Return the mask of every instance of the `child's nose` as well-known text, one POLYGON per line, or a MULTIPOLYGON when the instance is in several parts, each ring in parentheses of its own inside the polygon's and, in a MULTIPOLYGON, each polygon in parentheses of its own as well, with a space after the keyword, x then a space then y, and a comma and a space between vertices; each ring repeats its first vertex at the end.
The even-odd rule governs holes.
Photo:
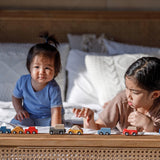
POLYGON ((126 90, 126 93, 127 99, 132 99, 132 96, 130 91, 128 90, 126 90))
POLYGON ((40 73, 44 73, 45 69, 43 68, 41 68, 40 71, 40 73))

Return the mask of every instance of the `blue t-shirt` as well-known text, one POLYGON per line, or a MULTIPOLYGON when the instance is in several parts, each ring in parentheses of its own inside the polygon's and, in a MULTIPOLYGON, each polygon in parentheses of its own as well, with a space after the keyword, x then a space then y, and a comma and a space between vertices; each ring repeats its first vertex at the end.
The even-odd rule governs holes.
MULTIPOLYGON (((17 82, 13 92, 13 96, 14 96, 17 98, 22 98, 23 100, 23 106, 25 110, 29 113, 31 118, 46 118, 51 116, 51 108, 55 107, 62 106, 61 92, 59 86, 55 80, 50 81, 43 89, 37 92, 34 91, 31 84, 31 76, 29 73, 28 75, 24 75, 20 77, 20 78, 17 82)), ((64 111, 62 107, 62 109, 62 114, 64 111)))

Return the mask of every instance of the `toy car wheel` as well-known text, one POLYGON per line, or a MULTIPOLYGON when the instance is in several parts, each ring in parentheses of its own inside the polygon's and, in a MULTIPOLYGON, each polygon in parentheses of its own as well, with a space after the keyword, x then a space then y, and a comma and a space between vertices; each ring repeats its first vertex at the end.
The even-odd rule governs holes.
POLYGON ((70 130, 69 134, 72 135, 73 134, 70 130))
POLYGON ((106 131, 105 135, 109 135, 108 131, 107 133, 106 131))
POLYGON ((0 131, 0 135, 1 134, 4 132, 0 131))
POLYGON ((136 136, 136 132, 133 132, 132 135, 135 136, 136 136))
POLYGON ((25 133, 30 134, 30 132, 28 131, 25 133))
POLYGON ((103 135, 103 132, 100 132, 99 135, 103 135))
POLYGON ((18 132, 14 131, 13 130, 13 134, 16 134, 18 132))
POLYGON ((32 134, 36 134, 35 130, 34 132, 33 130, 32 134))
POLYGON ((126 134, 124 135, 129 136, 129 133, 127 132, 124 133, 126 134))
POLYGON ((7 131, 4 133, 8 134, 10 132, 7 131))
POLYGON ((50 131, 50 134, 53 135, 53 131, 50 131))
POLYGON ((60 131, 59 134, 62 135, 63 135, 63 131, 60 131))
POLYGON ((19 134, 22 134, 24 132, 20 131, 19 130, 19 134))
POLYGON ((81 131, 80 133, 78 130, 77 135, 81 135, 81 131))

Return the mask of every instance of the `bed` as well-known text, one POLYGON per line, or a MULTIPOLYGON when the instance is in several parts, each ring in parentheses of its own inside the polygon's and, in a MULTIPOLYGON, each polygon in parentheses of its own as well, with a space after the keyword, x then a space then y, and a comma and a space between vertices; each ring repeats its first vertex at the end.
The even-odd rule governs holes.
MULTIPOLYGON (((160 31, 159 27, 160 21, 160 12, 134 11, 127 12, 119 11, 46 11, 0 10, 0 17, 0 76, 0 123, 7 125, 14 116, 15 112, 11 102, 12 91, 15 84, 20 75, 28 73, 25 67, 25 61, 28 50, 32 45, 40 41, 38 38, 39 33, 43 31, 48 31, 55 34, 60 42, 59 50, 61 55, 62 64, 62 68, 61 72, 56 79, 61 88, 64 110, 65 108, 65 123, 66 127, 70 127, 74 124, 82 124, 82 119, 76 118, 72 113, 73 107, 88 107, 95 111, 95 119, 98 119, 98 113, 102 111, 103 104, 113 98, 117 93, 125 88, 123 76, 126 69, 133 61, 143 56, 155 56, 160 57, 160 31)), ((84 130, 85 134, 83 138, 73 137, 77 143, 76 147, 67 142, 72 141, 65 134, 63 144, 59 137, 54 138, 49 135, 39 135, 39 138, 49 143, 48 146, 45 144, 40 145, 36 137, 19 137, 11 135, 1 135, 0 148, 1 158, 15 158, 17 155, 19 159, 34 159, 33 157, 44 159, 51 159, 49 152, 56 152, 55 158, 66 159, 76 159, 77 156, 80 159, 95 159, 106 159, 105 155, 101 157, 96 157, 97 152, 108 156, 107 159, 125 159, 125 153, 134 159, 139 158, 145 155, 149 152, 151 156, 155 156, 159 151, 160 146, 156 143, 150 145, 139 143, 139 138, 133 139, 137 145, 133 145, 129 144, 127 149, 127 143, 128 139, 117 137, 118 141, 114 141, 115 145, 111 145, 111 141, 113 137, 105 139, 99 139, 96 131, 88 130, 84 130), (36 142, 29 145, 27 140, 36 142), (23 138, 27 144, 21 143, 23 138), (103 140, 110 144, 104 145, 103 140), (48 142, 48 137, 54 145, 48 142), (90 142, 96 140, 97 144, 90 142), (84 153, 85 158, 80 156, 84 153), (55 143, 60 142, 61 146, 55 143), (17 154, 24 151, 24 153, 17 154), (111 154, 110 149, 113 154, 111 154), (64 155, 59 153, 64 153, 64 155)), ((155 141, 159 141, 158 136, 152 137, 142 138, 144 142, 155 141)), ((46 134, 47 129, 41 128, 41 133, 46 134)), ((120 134, 113 130, 112 134, 120 134)))

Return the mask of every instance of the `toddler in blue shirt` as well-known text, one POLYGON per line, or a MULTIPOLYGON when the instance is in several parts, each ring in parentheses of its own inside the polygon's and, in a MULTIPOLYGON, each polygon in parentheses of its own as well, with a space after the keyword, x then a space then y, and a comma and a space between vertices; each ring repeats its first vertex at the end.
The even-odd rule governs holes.
POLYGON ((61 68, 61 64, 60 55, 57 49, 58 42, 53 35, 49 36, 47 32, 40 36, 45 39, 46 43, 39 43, 35 45, 29 50, 26 62, 26 66, 30 74, 21 76, 17 82, 13 92, 12 101, 14 107, 16 111, 15 117, 11 121, 12 124, 30 126, 56 126, 54 125, 62 123, 62 119, 64 112, 62 105, 61 93, 60 88, 56 81, 54 79, 59 73, 61 68))

